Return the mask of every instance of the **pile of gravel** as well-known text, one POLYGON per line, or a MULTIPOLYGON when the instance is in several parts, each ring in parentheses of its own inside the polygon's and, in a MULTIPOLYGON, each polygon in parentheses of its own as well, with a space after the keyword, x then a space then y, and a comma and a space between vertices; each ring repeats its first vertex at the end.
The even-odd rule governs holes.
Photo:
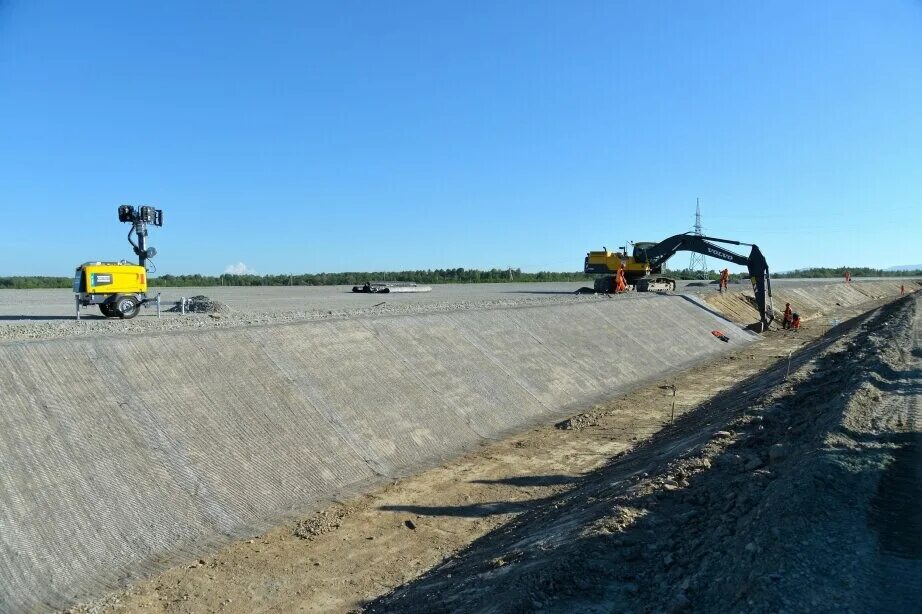
MULTIPOLYGON (((202 295, 198 295, 190 298, 185 298, 185 312, 190 313, 214 314, 227 313, 231 310, 227 305, 219 301, 213 300, 206 296, 202 295)), ((175 306, 169 309, 170 312, 180 312, 184 310, 180 301, 175 306)))

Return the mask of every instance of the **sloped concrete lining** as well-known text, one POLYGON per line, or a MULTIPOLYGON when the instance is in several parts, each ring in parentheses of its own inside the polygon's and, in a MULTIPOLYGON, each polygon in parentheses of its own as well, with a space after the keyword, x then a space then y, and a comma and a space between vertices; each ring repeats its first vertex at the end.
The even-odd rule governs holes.
POLYGON ((755 337, 681 297, 650 294, 546 306, 312 322, 193 332, 0 344, 0 386, 0 611, 39 610, 67 604, 114 587, 119 578, 150 572, 232 536, 246 536, 285 515, 439 462, 481 442, 562 416, 642 382, 751 341, 755 337), (727 344, 710 334, 716 328, 731 337, 727 344))
MULTIPOLYGON (((830 281, 792 286, 776 285, 773 292, 773 301, 778 320, 775 324, 780 325, 780 319, 786 302, 791 303, 793 311, 799 313, 804 321, 814 319, 839 308, 859 306, 871 300, 898 297, 902 285, 906 293, 919 291, 922 286, 920 280, 895 278, 890 280, 856 281, 847 284, 842 281, 830 281)), ((705 300, 719 311, 736 321, 744 324, 758 321, 758 313, 754 307, 751 290, 744 289, 742 284, 738 286, 731 286, 729 292, 720 294, 715 291, 704 294, 705 300)))

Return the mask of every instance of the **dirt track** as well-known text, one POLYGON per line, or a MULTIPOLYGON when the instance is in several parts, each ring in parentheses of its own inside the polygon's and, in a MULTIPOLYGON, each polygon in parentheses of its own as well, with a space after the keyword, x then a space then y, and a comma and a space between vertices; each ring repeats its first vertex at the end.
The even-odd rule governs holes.
MULTIPOLYGON (((799 333, 775 332, 757 346, 630 394, 562 424, 535 430, 361 498, 347 502, 171 570, 81 610, 190 612, 195 611, 344 611, 365 606, 374 611, 430 609, 440 603, 444 610, 499 609, 521 610, 652 606, 681 609, 691 604, 750 609, 749 602, 770 604, 759 590, 795 588, 812 573, 791 563, 785 571, 754 564, 772 559, 774 543, 800 543, 773 536, 757 535, 751 515, 780 497, 766 497, 772 489, 782 489, 785 503, 805 484, 796 477, 778 480, 777 466, 796 456, 789 436, 811 433, 804 445, 818 443, 811 424, 772 423, 773 417, 793 415, 809 396, 839 398, 838 384, 814 375, 828 369, 840 375, 850 355, 834 352, 857 340, 859 321, 852 321, 813 346, 803 346, 823 332, 821 322, 810 323, 799 333), (671 426, 672 385, 676 385, 676 424, 671 426), (793 349, 792 378, 781 384, 793 349), (410 584, 378 602, 368 603, 405 583, 410 584), (723 574, 717 567, 726 560, 734 564, 723 574), (782 434, 786 449, 771 448, 782 434), (694 576, 710 562, 714 570, 694 576), (635 447, 637 452, 609 460, 635 447)), ((819 531, 800 540, 819 544, 828 534, 819 531)), ((842 415, 845 400, 819 414, 842 415)), ((858 403, 865 393, 857 388, 844 399, 858 403)), ((847 493, 853 490, 842 476, 832 475, 847 493)), ((899 511, 895 504, 881 502, 879 509, 899 511)), ((874 428, 896 428, 896 418, 874 428)), ((760 511, 761 518, 790 509, 760 511)), ((794 505, 795 519, 805 512, 794 505)), ((810 474, 805 485, 815 491, 810 474)), ((883 494, 881 501, 900 500, 883 494)))

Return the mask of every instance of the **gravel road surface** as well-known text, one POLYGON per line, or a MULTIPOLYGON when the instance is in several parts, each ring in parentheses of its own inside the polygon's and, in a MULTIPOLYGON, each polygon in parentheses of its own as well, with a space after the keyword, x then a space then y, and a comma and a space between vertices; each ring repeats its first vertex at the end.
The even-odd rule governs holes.
MULTIPOLYGON (((363 310, 383 302, 390 308, 405 309, 415 306, 435 306, 530 302, 537 300, 572 299, 574 291, 589 282, 557 282, 552 283, 446 284, 432 286, 432 292, 399 294, 367 294, 353 293, 350 286, 335 286, 195 287, 151 289, 161 293, 165 309, 183 297, 203 295, 226 304, 236 314, 248 316, 285 313, 321 313, 363 310)), ((0 327, 40 322, 73 321, 75 308, 73 293, 68 289, 46 290, 0 290, 0 327)), ((837 279, 779 279, 772 282, 777 288, 808 284, 843 283, 837 279)), ((680 281, 680 292, 695 293, 714 292, 716 285, 703 282, 680 281)), ((83 310, 83 318, 102 319, 96 307, 83 310)), ((155 317, 155 310, 143 310, 140 319, 155 317)), ((732 284, 731 289, 744 288, 745 284, 732 284)))

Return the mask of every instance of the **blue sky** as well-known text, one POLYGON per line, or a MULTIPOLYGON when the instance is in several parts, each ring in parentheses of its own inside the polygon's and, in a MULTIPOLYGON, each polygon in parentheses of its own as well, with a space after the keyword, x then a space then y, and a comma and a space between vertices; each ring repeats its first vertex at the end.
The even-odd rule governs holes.
MULTIPOLYGON (((774 271, 816 265, 883 266, 922 263, 922 6, 919 0, 867 2, 525 2, 95 2, 0 0, 0 274, 70 274, 79 261, 132 257, 115 212, 119 203, 151 204, 165 210, 165 227, 151 232, 159 273, 218 273, 238 261, 258 273, 465 267, 519 267, 525 270, 579 270, 585 251, 635 240, 657 240, 692 228, 696 196, 700 198, 706 233, 760 244, 774 271)), ((686 265, 689 256, 680 253, 669 265, 686 265)))

